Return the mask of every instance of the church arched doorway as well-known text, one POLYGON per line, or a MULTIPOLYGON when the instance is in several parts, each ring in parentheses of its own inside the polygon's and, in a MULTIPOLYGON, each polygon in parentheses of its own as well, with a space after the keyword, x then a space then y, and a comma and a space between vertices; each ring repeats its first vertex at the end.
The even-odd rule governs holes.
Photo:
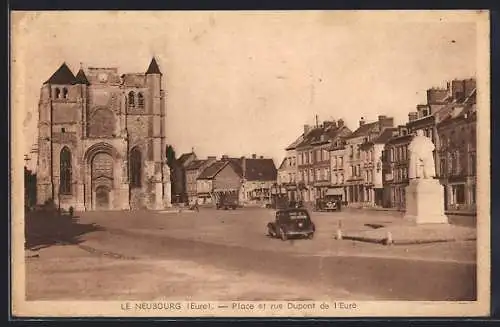
POLYGON ((113 158, 108 152, 101 152, 96 154, 92 160, 91 169, 91 180, 93 193, 94 205, 94 210, 109 210, 111 207, 113 183, 113 158))
POLYGON ((108 210, 110 206, 109 207, 110 201, 110 190, 107 186, 101 185, 96 188, 95 194, 96 192, 96 210, 108 210))

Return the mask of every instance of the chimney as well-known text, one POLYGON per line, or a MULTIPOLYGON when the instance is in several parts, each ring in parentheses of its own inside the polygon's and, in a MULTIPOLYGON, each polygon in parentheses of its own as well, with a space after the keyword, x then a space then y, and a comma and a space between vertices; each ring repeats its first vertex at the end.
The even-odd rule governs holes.
POLYGON ((337 122, 337 124, 339 128, 344 126, 344 120, 343 119, 339 119, 337 122))
POLYGON ((418 112, 411 112, 408 114, 408 118, 409 122, 413 121, 418 119, 418 112))
MULTIPOLYGON (((436 88, 432 88, 427 90, 427 104, 443 104, 445 99, 449 93, 449 90, 445 89, 436 88)), ((451 85, 451 89, 453 89, 453 82, 451 85)))
POLYGON ((364 117, 361 117, 360 122, 359 120, 359 125, 360 127, 364 125, 365 124, 365 120, 364 117))
POLYGON ((221 159, 224 160, 229 158, 228 155, 224 154, 224 156, 223 154, 221 159))
POLYGON ((263 159, 264 159, 264 156, 261 156, 258 158, 263 159))
POLYGON ((393 127, 394 125, 394 119, 391 117, 383 116, 379 116, 379 127, 381 131, 384 127, 393 127))
POLYGON ((307 124, 304 124, 304 135, 308 133, 311 129, 311 126, 307 124))
POLYGON ((246 176, 246 158, 247 157, 243 156, 241 158, 241 164, 243 177, 245 180, 246 176))
POLYGON ((252 154, 252 159, 256 159, 257 157, 257 155, 256 154, 252 154))

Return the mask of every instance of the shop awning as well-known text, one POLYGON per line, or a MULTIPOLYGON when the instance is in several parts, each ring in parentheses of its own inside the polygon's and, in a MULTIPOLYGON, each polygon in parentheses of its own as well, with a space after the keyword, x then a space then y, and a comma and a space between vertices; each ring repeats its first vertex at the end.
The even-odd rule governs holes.
POLYGON ((326 195, 338 195, 343 196, 344 194, 343 188, 328 188, 325 194, 326 195))

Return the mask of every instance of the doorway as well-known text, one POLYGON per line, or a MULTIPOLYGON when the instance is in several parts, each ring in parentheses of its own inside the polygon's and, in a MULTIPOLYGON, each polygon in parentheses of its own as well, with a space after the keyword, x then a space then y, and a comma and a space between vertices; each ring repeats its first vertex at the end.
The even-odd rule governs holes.
POLYGON ((110 190, 108 187, 104 186, 98 186, 96 189, 96 210, 109 210, 110 190))

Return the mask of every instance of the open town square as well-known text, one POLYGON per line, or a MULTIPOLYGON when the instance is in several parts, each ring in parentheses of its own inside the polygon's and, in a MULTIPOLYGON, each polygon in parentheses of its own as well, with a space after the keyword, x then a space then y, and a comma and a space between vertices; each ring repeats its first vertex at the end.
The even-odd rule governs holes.
POLYGON ((96 212, 76 213, 74 218, 64 217, 32 222, 33 229, 28 231, 26 263, 27 283, 27 300, 157 300, 161 299, 178 300, 384 300, 472 300, 475 296, 475 231, 469 225, 471 217, 450 217, 454 224, 435 231, 416 231, 396 223, 402 218, 399 212, 355 210, 327 213, 312 213, 312 218, 317 227, 317 232, 313 239, 292 239, 285 241, 267 236, 266 224, 274 218, 274 210, 262 208, 246 208, 234 210, 217 210, 213 208, 201 208, 197 211, 135 212, 96 212), (392 230, 395 245, 387 245, 377 242, 377 237, 386 238, 385 232, 379 236, 373 233, 373 242, 349 240, 349 235, 353 236, 377 231, 377 226, 398 226, 392 230), (335 239, 340 221, 345 239, 335 239), (429 279, 436 281, 430 286, 422 282, 429 279), (427 240, 426 244, 419 244, 414 240, 427 240))
POLYGON ((202 311, 202 301, 288 302, 297 311, 315 301, 324 301, 356 315, 385 314, 384 310, 366 307, 357 310, 354 303, 385 305, 383 301, 399 302, 401 312, 386 304, 390 315, 434 313, 468 315, 485 310, 489 284, 489 133, 488 80, 480 66, 480 28, 489 27, 488 16, 474 11, 465 23, 455 22, 463 13, 415 21, 411 13, 397 13, 388 21, 377 13, 289 12, 207 12, 168 12, 24 13, 16 16, 18 54, 12 67, 24 77, 15 85, 16 95, 16 158, 17 203, 12 221, 15 278, 23 277, 24 287, 16 299, 29 312, 68 315, 63 304, 87 315, 112 314, 91 302, 112 306, 114 301, 152 303, 188 302, 202 311), (428 301, 436 307, 416 306, 407 301, 428 301), (450 311, 437 301, 449 302, 450 311))

